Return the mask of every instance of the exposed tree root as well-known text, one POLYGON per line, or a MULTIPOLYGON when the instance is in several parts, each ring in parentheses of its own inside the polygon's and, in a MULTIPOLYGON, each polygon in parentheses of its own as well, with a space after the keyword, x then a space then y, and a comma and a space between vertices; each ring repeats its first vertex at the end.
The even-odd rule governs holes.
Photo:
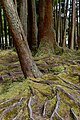
POLYGON ((18 115, 14 117, 13 120, 17 120, 18 119, 18 115))
POLYGON ((33 116, 32 107, 31 108, 32 102, 32 97, 30 97, 28 103, 29 114, 30 120, 34 120, 33 116))
POLYGON ((49 100, 47 100, 43 105, 42 114, 43 118, 46 114, 46 109, 47 105, 49 102, 49 100))
POLYGON ((18 96, 16 96, 10 99, 6 99, 8 100, 2 102, 1 104, 0 102, 0 106, 9 102, 13 101, 14 100, 18 100, 19 99, 18 96))
MULTIPOLYGON (((58 84, 57 83, 49 80, 45 80, 44 82, 43 80, 37 81, 37 80, 32 80, 33 82, 36 82, 36 83, 47 84, 47 85, 50 85, 50 84, 58 84)), ((30 79, 31 80, 31 79, 30 79)))
POLYGON ((72 117, 74 120, 78 120, 78 118, 72 109, 70 109, 70 113, 72 117))
POLYGON ((64 120, 56 111, 55 114, 58 120, 64 120))
POLYGON ((57 95, 57 99, 54 110, 53 111, 51 115, 50 120, 53 120, 53 118, 56 112, 57 114, 60 102, 60 98, 58 94, 57 95))
MULTIPOLYGON (((32 82, 36 82, 37 83, 49 85, 53 91, 53 87, 51 86, 52 85, 54 84, 54 85, 57 85, 58 84, 57 82, 54 82, 50 80, 45 80, 45 81, 44 80, 38 81, 37 80, 32 80, 32 82)), ((65 84, 59 83, 60 86, 63 86, 71 90, 74 90, 74 92, 77 92, 80 93, 80 91, 79 90, 74 90, 73 88, 67 85, 64 85, 65 84)), ((73 83, 70 84, 71 86, 73 83)), ((62 78, 61 78, 62 79, 62 78)), ((69 84, 69 83, 68 83, 69 84)), ((74 87, 74 86, 73 87, 74 87)))
POLYGON ((71 94, 67 92, 63 89, 61 87, 57 86, 56 89, 63 92, 65 94, 72 100, 74 101, 74 103, 80 106, 80 102, 79 102, 76 100, 74 98, 71 94))
MULTIPOLYGON (((19 65, 19 61, 18 63, 14 63, 12 62, 17 62, 18 60, 19 59, 15 58, 15 61, 11 55, 10 56, 9 58, 7 55, 7 60, 6 58, 6 54, 4 57, 5 62, 3 61, 3 57, 0 56, 0 65, 2 64, 4 65, 0 72, 0 82, 1 84, 0 85, 2 85, 0 89, 0 120, 28 120, 26 119, 33 120, 49 120, 51 116, 51 119, 54 120, 72 120, 70 119, 76 120, 80 119, 80 86, 78 85, 80 81, 80 60, 77 61, 77 58, 75 61, 75 58, 71 57, 71 54, 67 56, 68 55, 63 53, 62 57, 59 52, 55 53, 60 55, 56 56, 58 55, 51 55, 51 51, 50 54, 46 54, 42 56, 40 51, 39 57, 36 57, 34 58, 38 67, 39 67, 43 74, 47 74, 41 78, 37 79, 33 78, 29 78, 26 80, 23 79, 23 77, 20 66, 19 65), (10 79, 10 86, 5 86, 4 84, 8 78, 9 81, 10 79), (62 74, 62 76, 68 76, 72 79, 67 80, 69 79, 62 77, 58 77, 62 74), (14 96, 15 94, 15 88, 16 90, 16 96, 12 97, 11 94, 12 92, 14 96), (60 68, 57 67, 61 65, 61 69, 63 72, 60 71, 60 68), (72 82, 72 80, 75 80, 75 83, 72 82), (21 97, 23 97, 21 101, 20 100, 21 97), (21 82, 18 84, 19 80, 21 82), (4 87, 7 87, 5 91, 5 89, 4 87), (53 106, 55 108, 52 110, 53 106), (71 75, 69 74, 67 73, 71 73, 71 75), (10 99, 6 99, 10 97, 10 99), (59 69, 59 72, 56 71, 58 71, 59 69), (22 79, 19 78, 21 77, 22 79), (69 57, 70 55, 70 59, 69 57), (18 92, 17 90, 18 88, 18 92), (4 90, 4 94, 3 92, 4 90)), ((10 50, 10 54, 12 53, 10 50)), ((69 53, 68 50, 67 53, 69 53)), ((75 54, 74 52, 73 56, 75 54)), ((78 57, 79 59, 80 57, 80 56, 78 57)))
POLYGON ((22 97, 19 102, 17 102, 12 105, 11 105, 4 110, 1 115, 0 120, 2 120, 6 113, 12 110, 13 108, 22 104, 22 97))
POLYGON ((80 90, 80 86, 77 85, 67 81, 62 78, 58 76, 57 77, 67 84, 68 84, 80 90))
POLYGON ((35 89, 45 97, 48 97, 52 95, 52 93, 47 94, 49 93, 45 93, 35 88, 33 89, 35 89))
MULTIPOLYGON (((38 120, 46 120, 47 118, 45 117, 47 117, 51 120, 53 120, 55 116, 58 120, 65 120, 64 118, 60 116, 58 112, 60 102, 60 98, 62 100, 61 96, 59 96, 59 92, 61 91, 63 93, 71 100, 77 105, 80 106, 80 102, 78 100, 80 99, 76 100, 74 96, 75 95, 73 95, 66 90, 63 89, 66 88, 72 91, 76 89, 74 89, 75 87, 70 83, 70 84, 71 84, 72 88, 67 85, 66 82, 63 81, 65 84, 59 83, 49 80, 42 80, 40 81, 36 80, 32 80, 31 83, 34 82, 34 85, 32 86, 31 87, 32 83, 29 87, 30 92, 29 90, 29 92, 32 96, 30 97, 27 106, 26 104, 27 100, 26 97, 20 99, 20 96, 18 96, 14 97, 2 102, 1 104, 0 102, 1 110, 2 108, 0 120, 2 120, 5 116, 6 114, 12 110, 17 106, 20 106, 23 102, 23 100, 26 106, 24 107, 28 108, 29 118, 31 120, 37 120, 38 114, 39 114, 39 118, 40 117, 38 120), (32 99, 34 98, 32 97, 36 98, 35 97, 37 94, 39 100, 39 97, 37 93, 40 93, 44 98, 45 96, 46 100, 44 103, 45 98, 42 103, 39 103, 38 104, 40 104, 42 106, 43 103, 42 112, 41 114, 40 110, 41 111, 40 105, 38 109, 37 106, 36 102, 37 104, 36 99, 32 99), (54 100, 55 99, 54 96, 56 96, 56 102, 54 106, 54 109, 52 111, 51 117, 49 113, 49 116, 47 116, 47 112, 48 110, 47 106, 49 107, 50 102, 51 104, 50 100, 54 100), (45 86, 45 84, 49 86, 50 87, 49 90, 50 90, 49 93, 46 93, 46 90, 44 93, 39 87, 39 89, 35 87, 35 83, 42 84, 45 86), (34 103, 35 108, 36 108, 40 111, 38 112, 33 109, 32 111, 32 104, 33 100, 35 104, 34 103), (14 100, 19 101, 19 102, 14 103, 14 100), (9 104, 10 102, 10 106, 7 106, 9 104), (4 105, 6 105, 6 106, 5 108, 4 105), (12 102, 12 106, 11 104, 12 102), (48 117, 50 116, 50 118, 48 117), (62 88, 63 87, 65 88, 62 88), (3 109, 2 107, 3 106, 3 109)), ((25 114, 26 110, 24 109, 23 111, 23 107, 22 107, 15 116, 16 117, 12 116, 14 117, 10 119, 16 120, 18 119, 22 120, 25 120, 25 114), (20 112, 21 110, 21 114, 20 112)), ((78 119, 73 110, 71 108, 70 113, 70 115, 71 113, 74 120, 78 120, 78 119)), ((69 105, 67 106, 72 107, 72 104, 71 106, 69 105)), ((75 91, 76 93, 77 95, 77 90, 75 91)), ((78 87, 77 89, 79 90, 78 87)), ((65 101, 64 103, 66 104, 65 101)), ((51 111, 50 112, 51 114, 51 111)))

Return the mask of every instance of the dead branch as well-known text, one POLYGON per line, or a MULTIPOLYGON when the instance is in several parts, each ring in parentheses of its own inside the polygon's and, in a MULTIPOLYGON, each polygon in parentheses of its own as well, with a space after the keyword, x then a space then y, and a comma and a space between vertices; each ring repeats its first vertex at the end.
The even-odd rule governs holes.
POLYGON ((80 102, 79 102, 76 100, 74 98, 71 94, 65 91, 65 90, 58 86, 56 86, 56 89, 61 91, 65 94, 72 100, 75 101, 73 102, 80 106, 80 102))
POLYGON ((76 115, 72 109, 71 107, 70 112, 70 113, 72 117, 74 120, 78 120, 77 116, 76 115))
POLYGON ((58 120, 64 120, 56 111, 55 114, 58 120))
POLYGON ((13 109, 13 108, 22 104, 22 97, 19 102, 17 102, 12 105, 11 105, 5 109, 2 113, 1 118, 0 116, 0 120, 2 120, 5 114, 13 109))
POLYGON ((57 92, 57 98, 55 107, 51 115, 50 120, 53 120, 53 118, 55 114, 58 110, 58 109, 60 102, 60 98, 57 92))
POLYGON ((67 81, 62 78, 58 76, 57 77, 67 84, 71 84, 70 85, 75 87, 80 90, 80 86, 77 85, 67 81))
POLYGON ((28 103, 28 107, 30 120, 34 120, 32 110, 32 106, 31 108, 32 102, 32 97, 30 97, 28 103))
POLYGON ((46 109, 47 105, 49 102, 49 100, 47 100, 43 105, 42 116, 44 117, 46 114, 46 109))

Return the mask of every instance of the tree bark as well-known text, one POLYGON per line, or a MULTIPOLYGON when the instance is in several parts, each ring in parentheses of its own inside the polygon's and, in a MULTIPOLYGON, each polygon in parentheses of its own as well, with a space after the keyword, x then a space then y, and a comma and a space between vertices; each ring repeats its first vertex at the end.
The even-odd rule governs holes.
POLYGON ((68 9, 68 4, 69 0, 67 0, 66 3, 66 9, 64 13, 65 14, 64 17, 64 30, 62 40, 62 46, 65 47, 66 47, 66 26, 67 22, 66 21, 68 9))
POLYGON ((53 16, 52 12, 53 14, 52 9, 52 0, 40 0, 39 3, 39 32, 38 30, 39 37, 38 35, 39 39, 39 45, 40 43, 39 47, 42 47, 43 46, 44 51, 49 52, 49 48, 53 53, 55 44, 55 38, 53 26, 53 16))
POLYGON ((20 20, 22 24, 26 37, 27 37, 27 16, 28 12, 27 7, 27 0, 21 0, 19 4, 20 9, 19 13, 20 11, 20 20))
POLYGON ((74 49, 74 41, 75 29, 75 19, 76 21, 75 16, 76 13, 75 8, 76 10, 75 6, 76 8, 75 4, 75 0, 73 0, 72 3, 72 15, 71 24, 72 22, 71 27, 71 36, 70 45, 70 49, 74 49))
POLYGON ((28 0, 28 37, 29 45, 32 51, 35 51, 37 47, 37 25, 36 12, 36 7, 35 0, 28 0))
POLYGON ((14 4, 12 0, 11 1, 7 0, 0 0, 1 3, 3 8, 5 11, 7 19, 8 20, 11 31, 13 38, 14 44, 16 48, 18 55, 22 70, 25 77, 25 78, 28 77, 40 77, 42 75, 40 71, 38 69, 36 65, 32 59, 32 55, 27 42, 22 26, 20 20, 18 16, 17 10, 15 8, 14 4))

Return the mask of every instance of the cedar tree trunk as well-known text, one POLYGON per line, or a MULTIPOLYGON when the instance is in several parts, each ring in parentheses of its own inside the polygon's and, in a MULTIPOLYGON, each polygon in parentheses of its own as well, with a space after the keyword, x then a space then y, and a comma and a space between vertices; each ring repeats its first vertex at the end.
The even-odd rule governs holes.
POLYGON ((72 49, 74 49, 74 41, 75 29, 75 22, 76 18, 75 20, 76 15, 75 17, 76 10, 75 12, 76 7, 75 9, 76 5, 75 7, 75 0, 73 0, 72 3, 72 13, 71 26, 71 34, 70 47, 72 49))
POLYGON ((68 4, 69 0, 67 0, 66 3, 66 9, 64 15, 65 13, 64 20, 64 28, 62 40, 62 47, 66 47, 66 26, 67 22, 66 21, 68 9, 68 4))
POLYGON ((38 69, 36 65, 32 59, 31 51, 30 50, 25 36, 20 20, 18 16, 17 10, 15 8, 14 4, 12 0, 11 1, 9 0, 0 0, 1 3, 3 8, 5 11, 7 17, 7 21, 8 20, 12 35, 13 36, 14 44, 16 48, 20 62, 23 73, 26 79, 26 77, 40 77, 42 75, 40 71, 38 69))
POLYGON ((39 27, 38 31, 39 37, 38 35, 39 39, 39 49, 41 46, 42 51, 48 53, 51 51, 52 53, 54 50, 55 42, 55 38, 53 26, 53 16, 52 12, 53 14, 52 7, 52 0, 40 0, 39 3, 39 27))
POLYGON ((28 40, 30 48, 32 51, 36 50, 37 46, 37 25, 36 12, 36 7, 35 0, 28 0, 28 40))
POLYGON ((27 11, 28 13, 27 6, 27 0, 21 0, 19 3, 19 8, 20 6, 19 10, 20 9, 19 13, 20 11, 19 15, 20 13, 20 20, 22 24, 26 37, 27 37, 27 11))

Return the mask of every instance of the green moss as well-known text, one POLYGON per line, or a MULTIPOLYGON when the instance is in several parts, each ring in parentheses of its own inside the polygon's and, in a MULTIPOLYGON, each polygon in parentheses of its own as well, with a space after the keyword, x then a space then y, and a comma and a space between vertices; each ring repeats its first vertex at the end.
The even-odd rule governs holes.
POLYGON ((53 72, 57 73, 61 73, 64 72, 64 67, 62 66, 56 66, 58 67, 53 67, 48 70, 53 72))
POLYGON ((5 66, 1 64, 0 65, 0 71, 7 70, 7 66, 5 66))
MULTIPOLYGON (((50 53, 48 54, 44 52, 45 53, 44 55, 40 52, 42 52, 41 50, 38 54, 38 57, 35 57, 34 59, 39 67, 40 68, 41 66, 41 69, 45 70, 44 75, 43 74, 42 78, 27 78, 26 81, 23 77, 19 77, 17 74, 16 80, 17 81, 13 82, 11 77, 10 79, 9 76, 4 79, 4 83, 0 84, 0 104, 3 100, 4 101, 7 99, 14 98, 12 97, 18 96, 18 100, 14 100, 1 106, 0 107, 1 108, 7 107, 8 106, 18 101, 21 97, 26 98, 26 101, 24 98, 22 105, 20 106, 19 107, 17 112, 17 108, 15 108, 11 111, 6 114, 4 120, 7 120, 11 118, 9 117, 13 117, 17 114, 19 119, 22 114, 24 111, 24 120, 28 120, 29 116, 28 114, 28 110, 26 105, 30 96, 32 95, 30 89, 30 85, 34 92, 32 108, 34 111, 35 114, 37 109, 38 111, 47 99, 50 102, 47 104, 46 115, 46 119, 49 118, 52 112, 53 111, 51 111, 54 106, 56 102, 56 97, 52 97, 54 96, 54 93, 52 93, 52 89, 53 87, 55 93, 56 89, 56 86, 62 87, 65 91, 73 95, 74 96, 76 101, 80 101, 76 98, 80 96, 79 95, 78 93, 75 93, 75 91, 67 88, 64 86, 72 87, 73 89, 75 88, 68 84, 67 84, 61 80, 57 77, 57 74, 66 81, 72 82, 73 83, 77 85, 79 84, 78 77, 73 75, 73 72, 75 72, 79 73, 80 71, 80 66, 75 62, 75 65, 73 61, 72 61, 74 58, 74 61, 78 59, 79 57, 79 53, 74 53, 74 51, 72 51, 64 50, 64 53, 60 55, 51 55, 53 54, 49 51, 50 53), (54 81, 56 84, 47 85, 34 82, 31 81, 33 80, 39 81, 41 80, 45 81, 47 80, 54 81), (65 72, 65 68, 67 69, 67 73, 65 72), (55 76, 54 73, 57 73, 55 76), (60 85, 62 84, 63 86, 60 85), (71 60, 72 62, 70 62, 71 60), (53 67, 54 66, 56 67, 53 67)), ((17 67, 13 67, 19 64, 18 58, 16 52, 12 51, 14 50, 9 50, 7 51, 0 51, 0 70, 1 68, 0 74, 3 75, 7 74, 7 72, 14 72, 19 69, 20 70, 19 66, 17 67)), ((78 117, 79 113, 79 106, 74 103, 68 96, 63 93, 59 91, 57 92, 59 93, 61 100, 60 98, 60 103, 58 111, 58 112, 65 120, 65 116, 69 115, 70 109, 72 107, 78 117)), ((45 46, 40 46, 44 49, 45 46)), ((54 117, 54 120, 58 119, 55 117, 54 117)), ((59 51, 58 49, 57 51, 59 51)), ((1 115, 1 111, 0 113, 1 115)))

